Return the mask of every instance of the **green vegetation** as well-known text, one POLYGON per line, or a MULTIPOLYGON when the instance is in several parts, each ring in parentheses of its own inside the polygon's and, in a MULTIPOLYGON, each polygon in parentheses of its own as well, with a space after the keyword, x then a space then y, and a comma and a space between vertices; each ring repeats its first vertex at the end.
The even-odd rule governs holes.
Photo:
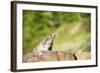
POLYGON ((89 51, 91 50, 90 43, 91 32, 90 25, 91 27, 90 19, 91 15, 89 13, 85 13, 69 12, 59 12, 43 11, 39 11, 27 10, 23 10, 23 51, 26 52, 32 52, 33 48, 34 48, 42 41, 44 37, 50 33, 54 33, 56 34, 56 38, 54 39, 53 50, 64 50, 72 52, 83 51, 89 51))

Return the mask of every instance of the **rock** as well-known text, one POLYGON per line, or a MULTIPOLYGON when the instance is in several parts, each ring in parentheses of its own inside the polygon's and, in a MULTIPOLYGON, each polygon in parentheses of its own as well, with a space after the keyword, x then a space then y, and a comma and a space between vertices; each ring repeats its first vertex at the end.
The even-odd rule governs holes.
POLYGON ((38 55, 38 54, 34 52, 35 53, 28 53, 23 55, 23 62, 27 63, 28 62, 37 62, 50 61, 58 61, 71 60, 76 60, 77 58, 74 54, 64 51, 41 51, 42 53, 42 55, 38 55))
POLYGON ((80 52, 82 53, 77 53, 76 55, 78 59, 78 60, 82 60, 91 59, 91 52, 80 52))

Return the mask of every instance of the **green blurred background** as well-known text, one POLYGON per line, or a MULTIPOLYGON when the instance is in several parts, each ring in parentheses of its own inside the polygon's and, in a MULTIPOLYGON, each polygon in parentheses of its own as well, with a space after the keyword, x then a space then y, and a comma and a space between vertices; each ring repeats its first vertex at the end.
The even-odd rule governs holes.
POLYGON ((86 51, 90 52, 91 50, 91 22, 90 24, 91 20, 91 14, 89 13, 67 12, 61 12, 45 11, 41 11, 27 10, 23 10, 23 52, 25 53, 32 52, 33 49, 42 41, 44 37, 48 35, 50 33, 55 33, 56 35, 56 36, 54 40, 53 46, 53 50, 63 50, 72 52, 76 53, 74 52, 82 51, 80 52, 86 51))

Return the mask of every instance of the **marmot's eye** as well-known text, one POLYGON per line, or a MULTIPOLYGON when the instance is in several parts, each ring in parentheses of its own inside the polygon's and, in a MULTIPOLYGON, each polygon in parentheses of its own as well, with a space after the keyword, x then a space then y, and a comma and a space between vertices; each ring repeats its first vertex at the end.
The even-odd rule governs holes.
POLYGON ((55 37, 55 34, 53 33, 48 36, 55 37))

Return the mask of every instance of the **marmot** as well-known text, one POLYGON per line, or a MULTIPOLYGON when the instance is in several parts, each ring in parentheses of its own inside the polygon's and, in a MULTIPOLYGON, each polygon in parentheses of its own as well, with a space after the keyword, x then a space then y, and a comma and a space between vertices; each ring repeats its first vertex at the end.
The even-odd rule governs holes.
POLYGON ((55 35, 56 34, 52 33, 48 35, 47 36, 47 37, 43 39, 43 40, 34 50, 33 48, 33 52, 37 52, 38 55, 41 55, 43 50, 44 51, 52 50, 53 41, 55 37, 55 35))

